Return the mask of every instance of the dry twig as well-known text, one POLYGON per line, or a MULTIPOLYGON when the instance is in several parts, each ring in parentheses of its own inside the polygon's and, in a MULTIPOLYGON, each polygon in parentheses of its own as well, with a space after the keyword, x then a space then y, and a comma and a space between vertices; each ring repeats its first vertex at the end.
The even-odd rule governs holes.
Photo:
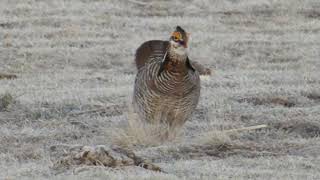
POLYGON ((18 77, 16 75, 12 74, 8 74, 0 73, 0 79, 15 79, 18 77))
POLYGON ((259 125, 246 127, 242 128, 235 129, 225 130, 221 132, 228 133, 240 132, 254 130, 265 128, 266 128, 269 126, 265 124, 261 125, 259 125))
POLYGON ((128 0, 129 2, 140 5, 147 6, 145 5, 150 5, 150 3, 143 2, 135 0, 128 0))

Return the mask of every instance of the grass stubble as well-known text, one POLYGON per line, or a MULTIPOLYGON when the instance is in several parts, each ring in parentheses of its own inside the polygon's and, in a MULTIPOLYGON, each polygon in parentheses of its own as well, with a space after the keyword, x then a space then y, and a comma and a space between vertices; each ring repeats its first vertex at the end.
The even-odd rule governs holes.
POLYGON ((53 2, 19 1, 1 1, 0 35, 1 42, 0 47, 0 110, 0 179, 86 179, 90 178, 115 179, 308 179, 320 179, 319 148, 320 120, 319 91, 319 34, 320 22, 318 10, 319 2, 315 0, 273 1, 252 0, 246 1, 183 1, 76 1, 57 0, 53 2), (143 124, 128 107, 132 101, 127 99, 132 92, 136 70, 133 61, 134 51, 142 42, 152 39, 166 39, 175 25, 180 25, 191 32, 190 58, 215 71, 212 75, 201 77, 201 100, 195 113, 172 141, 161 141, 162 126, 143 124), (63 167, 58 171, 53 169, 55 162, 71 152, 84 155, 90 147, 99 152, 114 152, 113 145, 124 148, 130 148, 136 155, 161 168, 163 172, 150 171, 137 165, 113 167, 91 165, 98 162, 84 156, 86 163, 63 167), (267 125, 261 128, 249 130, 260 125, 267 125), (179 7, 184 4, 188 10, 179 7))

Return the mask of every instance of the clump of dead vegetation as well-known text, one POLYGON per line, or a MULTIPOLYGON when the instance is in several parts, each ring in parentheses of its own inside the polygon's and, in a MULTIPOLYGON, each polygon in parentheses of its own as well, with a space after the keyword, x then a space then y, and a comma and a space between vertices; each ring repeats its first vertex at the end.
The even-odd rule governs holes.
POLYGON ((53 169, 59 172, 68 169, 89 166, 99 166, 115 168, 117 167, 132 166, 137 166, 148 170, 160 172, 165 172, 162 168, 152 163, 152 161, 159 159, 160 160, 164 158, 163 155, 168 159, 177 159, 190 158, 209 157, 224 158, 233 155, 240 154, 245 154, 252 157, 260 155, 278 155, 280 154, 275 152, 280 150, 279 149, 275 150, 251 143, 252 144, 245 144, 233 141, 229 136, 245 131, 255 130, 268 127, 265 125, 258 125, 260 126, 255 126, 237 129, 233 129, 225 131, 212 131, 201 134, 189 141, 176 144, 175 146, 154 146, 151 151, 160 152, 150 156, 150 149, 144 148, 145 152, 138 155, 133 151, 134 147, 132 146, 141 143, 150 143, 147 145, 152 145, 151 139, 156 143, 160 143, 159 139, 153 139, 156 137, 150 137, 151 134, 145 134, 147 129, 137 129, 144 132, 129 132, 132 133, 137 133, 136 136, 129 137, 127 136, 122 138, 127 138, 125 141, 122 139, 121 143, 128 143, 126 144, 120 144, 123 146, 113 145, 81 146, 61 145, 50 146, 50 152, 53 158, 59 159, 54 162, 53 169), (144 135, 144 139, 140 136, 144 135), (156 157, 160 155, 162 157, 156 157))
POLYGON ((147 123, 140 120, 137 114, 133 112, 132 108, 128 108, 130 109, 127 115, 128 122, 126 127, 117 129, 118 130, 114 132, 113 137, 113 143, 124 147, 132 147, 137 145, 140 146, 154 146, 159 145, 169 138, 170 135, 172 138, 176 137, 177 133, 172 133, 168 134, 169 130, 169 126, 160 123, 152 124, 147 123))
POLYGON ((16 79, 17 77, 17 75, 11 74, 0 73, 0 80, 3 79, 16 79))
POLYGON ((244 144, 240 142, 236 142, 237 133, 248 131, 252 131, 268 127, 263 125, 247 127, 222 131, 213 130, 208 132, 203 133, 188 139, 179 138, 178 132, 173 132, 168 136, 168 127, 160 124, 148 124, 140 121, 136 114, 129 107, 128 117, 128 123, 126 127, 116 129, 113 133, 113 142, 107 145, 87 146, 82 146, 60 145, 50 147, 51 156, 57 159, 54 164, 53 168, 59 172, 72 168, 76 169, 80 167, 95 166, 111 167, 112 168, 128 166, 138 166, 148 170, 163 172, 165 171, 153 163, 155 160, 172 159, 197 158, 211 156, 209 157, 222 158, 241 153, 252 156, 256 156, 264 154, 276 154, 276 152, 265 148, 256 144, 244 144), (138 150, 139 154, 135 154, 138 150))
POLYGON ((7 93, 0 95, 0 112, 6 110, 10 105, 14 103, 14 98, 10 93, 7 93))
MULTIPOLYGON (((153 164, 149 161, 136 155, 134 152, 128 149, 117 146, 97 145, 99 146, 61 146, 65 153, 62 154, 59 160, 55 162, 53 168, 56 170, 60 170, 69 169, 72 167, 76 167, 81 165, 90 166, 98 166, 111 167, 116 168, 114 167, 133 166, 137 166, 141 167, 145 169, 160 172, 164 172, 161 168, 153 164)), ((56 151, 59 146, 52 146, 50 151, 56 151)))
POLYGON ((208 157, 216 159, 226 158, 231 156, 240 155, 244 157, 253 158, 263 156, 282 156, 287 154, 302 147, 298 144, 289 143, 279 144, 276 146, 271 146, 265 143, 260 143, 253 141, 245 141, 241 140, 240 134, 247 133, 250 131, 259 131, 262 129, 269 129, 273 127, 266 125, 258 125, 256 126, 252 126, 240 128, 221 131, 217 130, 207 131, 209 132, 202 133, 191 139, 190 138, 186 141, 176 143, 172 146, 160 146, 148 148, 139 153, 155 161, 160 161, 166 159, 170 160, 191 159, 208 158, 208 157), (154 153, 150 153, 151 150, 154 153))

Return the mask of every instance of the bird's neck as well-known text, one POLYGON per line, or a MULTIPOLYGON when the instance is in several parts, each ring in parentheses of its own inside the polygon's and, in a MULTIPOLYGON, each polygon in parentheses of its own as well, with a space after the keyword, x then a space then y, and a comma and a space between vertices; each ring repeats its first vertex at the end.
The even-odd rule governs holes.
POLYGON ((168 55, 171 59, 183 61, 186 61, 187 57, 187 52, 185 48, 178 48, 176 49, 171 46, 168 50, 168 55))
POLYGON ((187 55, 185 54, 182 55, 175 53, 169 51, 168 53, 166 65, 164 67, 168 72, 177 73, 186 73, 188 72, 187 61, 187 55))

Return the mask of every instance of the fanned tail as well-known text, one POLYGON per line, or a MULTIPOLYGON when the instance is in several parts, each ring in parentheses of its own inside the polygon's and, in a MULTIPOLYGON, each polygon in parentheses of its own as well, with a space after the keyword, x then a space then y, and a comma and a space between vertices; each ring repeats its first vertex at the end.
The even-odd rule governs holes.
MULTIPOLYGON (((144 66, 151 59, 163 59, 166 53, 168 45, 169 45, 169 41, 155 40, 151 40, 144 43, 136 50, 135 59, 136 66, 138 70, 144 66), (154 58, 149 58, 152 57, 154 58)), ((211 75, 211 71, 210 69, 195 61, 191 60, 190 61, 188 65, 200 73, 200 75, 211 75)))
POLYGON ((159 57, 160 60, 165 54, 169 43, 168 41, 155 40, 151 40, 144 43, 136 50, 135 59, 136 66, 138 70, 144 66, 150 59, 154 59, 149 57, 159 57))

